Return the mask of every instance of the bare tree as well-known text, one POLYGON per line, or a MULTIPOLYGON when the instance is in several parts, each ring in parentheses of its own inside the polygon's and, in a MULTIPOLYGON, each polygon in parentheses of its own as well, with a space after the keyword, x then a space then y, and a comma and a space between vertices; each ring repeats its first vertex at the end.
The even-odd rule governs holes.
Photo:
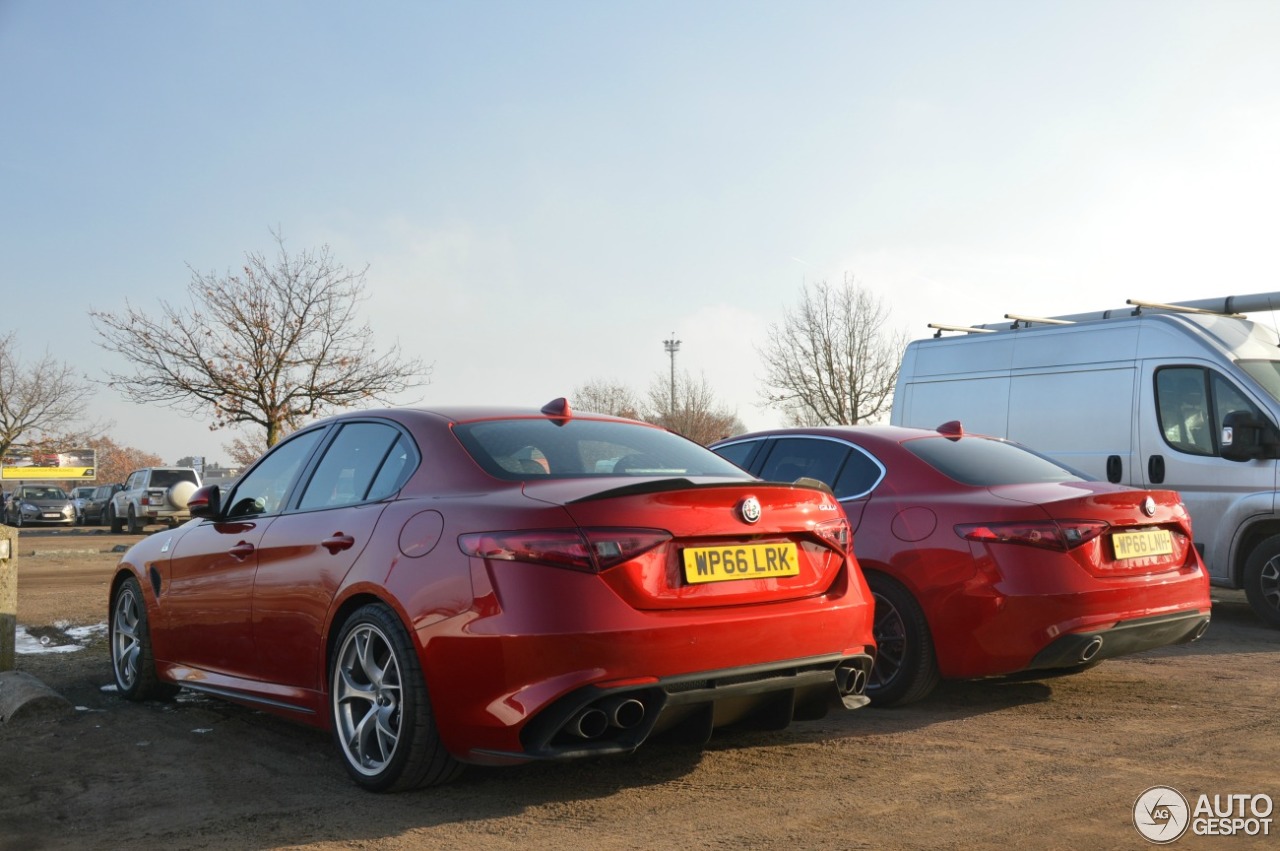
POLYGON ((640 403, 632 389, 624 384, 594 377, 586 383, 574 388, 570 399, 571 409, 636 419, 640 418, 640 403))
POLYGON ((182 310, 162 300, 160 315, 152 316, 126 303, 124 312, 89 311, 104 348, 122 356, 134 367, 132 373, 109 373, 110 383, 136 403, 160 403, 193 415, 212 414, 211 429, 248 423, 263 428, 267 448, 309 418, 371 400, 388 401, 390 397, 428 382, 429 369, 417 359, 402 360, 398 343, 379 356, 369 324, 358 325, 356 309, 365 298, 365 269, 354 273, 334 261, 327 246, 290 256, 279 232, 271 231, 279 250, 273 261, 258 253, 249 253, 240 272, 218 276, 194 271, 187 289, 192 307, 182 310))
POLYGON ((247 467, 254 463, 269 448, 261 437, 254 439, 242 436, 237 436, 229 443, 223 444, 222 448, 229 456, 232 466, 247 467))
POLYGON ((675 384, 675 406, 672 410, 672 388, 669 376, 656 376, 649 389, 647 414, 642 418, 663 426, 703 445, 746 430, 734 412, 721 406, 705 376, 694 380, 687 371, 677 376, 675 384))
POLYGON ((55 451, 82 445, 88 438, 88 432, 74 430, 75 423, 84 415, 93 393, 92 385, 81 379, 71 365, 56 360, 47 350, 41 359, 27 363, 21 358, 14 331, 0 337, 0 458, 5 458, 13 449, 55 451))
POLYGON ((766 367, 764 406, 783 410, 796 425, 853 424, 873 420, 888 411, 906 343, 906 332, 888 329, 889 312, 878 298, 846 277, 841 287, 833 288, 825 282, 803 288, 800 306, 794 311, 784 311, 782 323, 769 326, 767 345, 759 351, 766 367))

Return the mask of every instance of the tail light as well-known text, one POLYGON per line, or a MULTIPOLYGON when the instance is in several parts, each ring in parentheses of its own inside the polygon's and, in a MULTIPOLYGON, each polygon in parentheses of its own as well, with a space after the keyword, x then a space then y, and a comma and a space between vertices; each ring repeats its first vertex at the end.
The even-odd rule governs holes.
POLYGON ((564 529, 501 531, 464 534, 458 540, 460 548, 465 555, 488 559, 538 563, 590 572, 599 572, 632 559, 669 541, 672 536, 663 530, 639 529, 590 528, 586 529, 564 529))
POLYGON ((1069 551, 1101 535, 1109 528, 1109 524, 1101 521, 1048 521, 990 523, 986 524, 961 524, 954 527, 957 534, 968 540, 990 543, 1012 543, 1062 551, 1069 551))
POLYGON ((815 526, 815 532, 824 540, 832 544, 843 553, 849 552, 851 548, 851 530, 846 518, 841 518, 820 523, 815 526))

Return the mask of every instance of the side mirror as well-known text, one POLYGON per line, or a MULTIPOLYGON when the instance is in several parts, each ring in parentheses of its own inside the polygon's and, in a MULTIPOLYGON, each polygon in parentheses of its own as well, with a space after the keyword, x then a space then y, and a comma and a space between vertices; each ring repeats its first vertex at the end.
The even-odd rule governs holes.
POLYGON ((1243 462, 1265 457, 1268 449, 1266 437, 1270 430, 1267 423, 1260 420, 1248 411, 1233 411, 1224 417, 1220 439, 1220 456, 1228 460, 1243 462))
POLYGON ((188 499, 187 507, 193 517, 208 518, 217 518, 221 511, 221 498, 220 487, 216 484, 199 487, 188 499))

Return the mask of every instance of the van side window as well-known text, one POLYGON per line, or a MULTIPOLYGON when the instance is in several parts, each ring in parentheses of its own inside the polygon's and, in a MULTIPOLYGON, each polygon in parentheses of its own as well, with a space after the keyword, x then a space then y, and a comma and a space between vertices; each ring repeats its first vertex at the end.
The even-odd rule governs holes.
POLYGON ((1176 450, 1192 454, 1212 456, 1218 453, 1218 440, 1224 418, 1232 412, 1245 411, 1262 421, 1268 421, 1261 411, 1232 383, 1217 372, 1197 367, 1169 367, 1158 370, 1155 376, 1157 405, 1162 433, 1167 443, 1176 450), (1207 394, 1206 387, 1213 391, 1207 394))
POLYGON ((1224 418, 1229 414, 1240 411, 1247 412, 1260 422, 1270 422, 1269 418, 1231 382, 1217 373, 1212 373, 1212 380, 1214 411, 1215 439, 1221 435, 1224 418))
POLYGON ((1207 370, 1196 367, 1171 367, 1158 370, 1155 375, 1155 385, 1157 408, 1162 433, 1165 440, 1173 449, 1184 453, 1209 456, 1214 455, 1213 426, 1206 385, 1207 370))

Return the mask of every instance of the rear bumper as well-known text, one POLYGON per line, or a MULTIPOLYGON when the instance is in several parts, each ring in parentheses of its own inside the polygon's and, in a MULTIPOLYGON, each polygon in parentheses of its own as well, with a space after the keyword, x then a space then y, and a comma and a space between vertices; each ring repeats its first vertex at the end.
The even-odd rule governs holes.
MULTIPOLYGON (((763 604, 652 611, 635 610, 597 575, 534 564, 493 565, 493 590, 476 596, 476 609, 466 616, 422 625, 417 635, 424 672, 432 698, 443 746, 462 761, 496 764, 633 750, 649 737, 678 728, 704 739, 708 730, 751 718, 770 726, 784 726, 787 720, 821 716, 831 704, 843 705, 839 683, 850 680, 850 669, 868 673, 874 649, 871 600, 860 573, 849 573, 827 594, 763 604), (620 701, 623 713, 640 716, 632 722, 600 730, 598 710, 613 713, 620 701), (586 710, 586 736, 567 734, 565 725, 586 710)), ((487 582, 491 572, 479 563, 472 582, 487 582)))
POLYGON ((1061 636, 1036 655, 1026 670, 1068 669, 1093 662, 1170 645, 1188 643, 1201 637, 1210 625, 1210 615, 1206 612, 1193 610, 1169 615, 1123 621, 1108 629, 1080 632, 1061 636))
POLYGON ((954 587, 927 605, 941 675, 948 678, 976 678, 1087 664, 1080 656, 1093 651, 1092 659, 1103 659, 1188 640, 1209 618, 1211 606, 1207 576, 1199 566, 1155 575, 1101 579, 1046 562, 1040 570, 1010 571, 998 582, 977 581, 954 587), (1102 646, 1088 649, 1100 635, 1103 639, 1102 646), (1037 583, 1023 580, 1029 573, 1037 583))
POLYGON ((521 730, 521 751, 476 749, 468 757, 473 761, 503 763, 572 758, 632 752, 651 737, 659 736, 691 744, 704 744, 716 728, 739 724, 769 729, 783 729, 795 720, 811 720, 823 717, 830 708, 859 708, 869 702, 863 693, 873 660, 869 654, 835 655, 663 678, 650 683, 614 688, 587 686, 563 696, 533 717, 521 730))

